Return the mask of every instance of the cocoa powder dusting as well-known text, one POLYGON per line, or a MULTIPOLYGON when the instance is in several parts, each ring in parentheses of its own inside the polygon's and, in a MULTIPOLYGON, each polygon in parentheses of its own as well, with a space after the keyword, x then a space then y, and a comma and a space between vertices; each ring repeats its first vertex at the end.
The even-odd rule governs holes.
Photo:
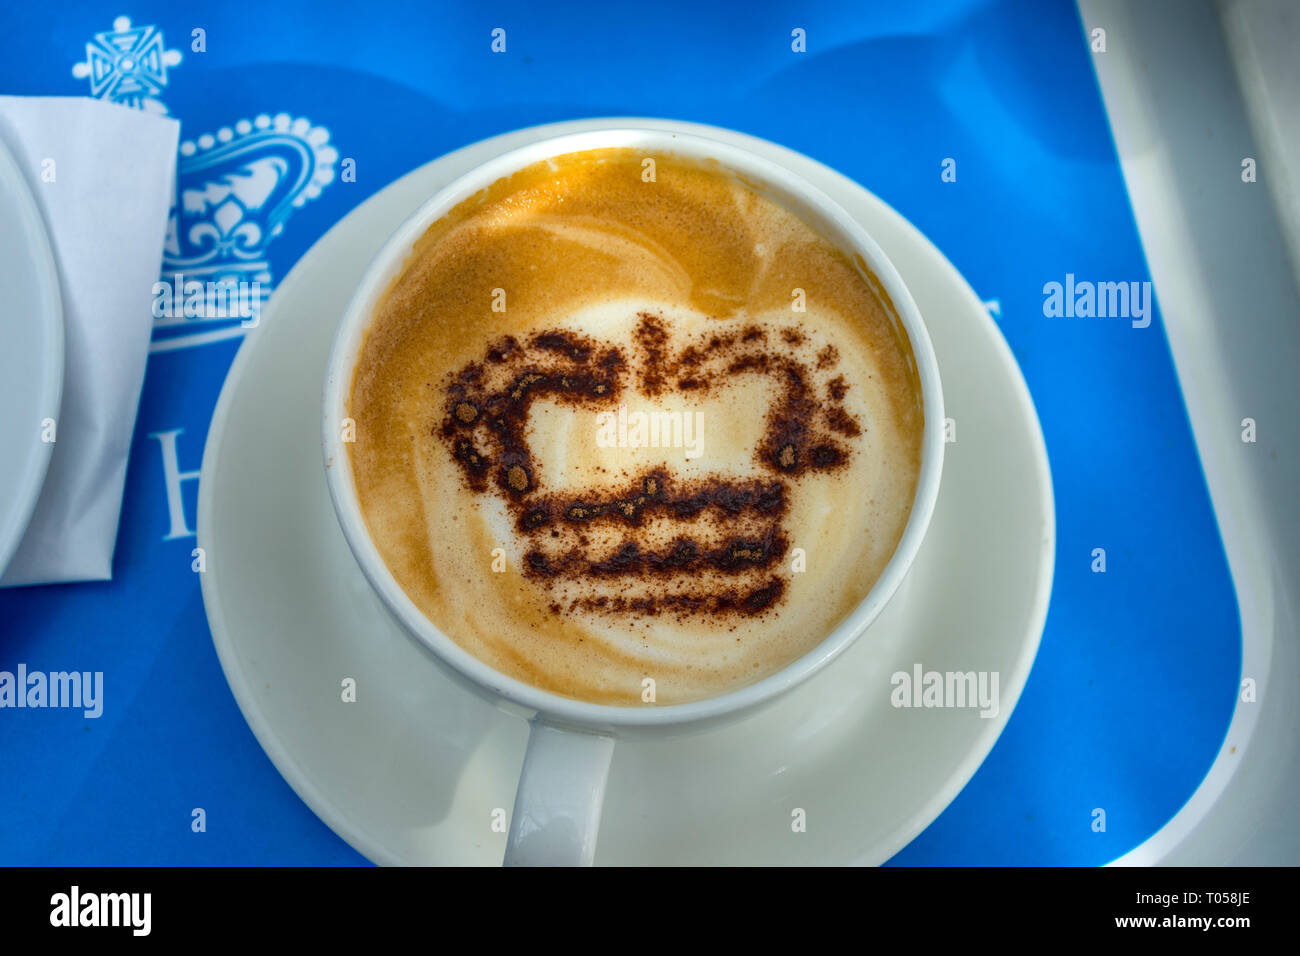
MULTIPOLYGON (((636 354, 567 330, 548 330, 521 342, 508 336, 490 345, 482 361, 468 364, 445 382, 445 419, 431 430, 442 439, 471 489, 486 493, 491 475, 525 544, 523 575, 553 593, 550 612, 724 617, 761 615, 780 602, 788 586, 780 568, 791 544, 783 523, 789 508, 790 482, 807 473, 844 467, 852 450, 841 442, 861 435, 861 425, 838 404, 848 387, 841 375, 828 385, 829 400, 819 398, 809 369, 789 351, 808 340, 801 328, 784 328, 773 346, 765 330, 752 325, 696 339, 677 350, 664 317, 640 312, 634 338, 636 354), (685 479, 660 468, 644 472, 616 491, 549 491, 525 436, 530 406, 541 398, 594 411, 609 411, 628 387, 654 397, 672 389, 702 396, 730 378, 747 375, 766 375, 776 384, 776 397, 766 412, 764 433, 754 453, 756 463, 773 475, 768 479, 685 479), (593 555, 583 527, 623 529, 615 547, 593 555), (677 529, 674 537, 658 548, 637 533, 652 521, 677 529)), ((827 369, 839 360, 833 346, 826 346, 816 356, 815 369, 827 369)))

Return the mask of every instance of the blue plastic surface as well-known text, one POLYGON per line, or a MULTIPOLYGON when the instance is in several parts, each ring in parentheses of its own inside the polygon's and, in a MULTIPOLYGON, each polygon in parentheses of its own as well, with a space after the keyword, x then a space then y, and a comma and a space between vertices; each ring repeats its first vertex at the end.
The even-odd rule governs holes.
MULTIPOLYGON (((1000 325, 1022 367, 1044 428, 1056 495, 1058 544, 1054 594, 1040 653, 1020 703, 992 754, 953 804, 892 862, 903 864, 1101 864, 1151 836, 1190 797, 1214 759, 1231 715, 1241 663, 1237 603, 1159 314, 1146 329, 1121 319, 1047 318, 1042 287, 1069 274, 1093 281, 1149 280, 1078 13, 1070 3, 794 4, 567 4, 307 3, 179 5, 129 2, 9 5, 0 34, 0 91, 20 95, 88 95, 101 72, 72 70, 92 60, 109 73, 99 95, 159 104, 182 121, 182 141, 283 113, 327 130, 336 174, 318 196, 290 209, 263 251, 274 283, 338 218, 403 173, 450 150, 497 133, 549 121, 599 115, 651 115, 710 123, 765 137, 829 164, 883 197, 941 247, 983 297, 1000 302, 1000 325), (147 85, 113 85, 111 50, 153 43, 161 50, 182 55, 147 85), (957 182, 941 182, 941 161, 957 159, 957 182), (1107 549, 1107 573, 1090 570, 1096 547, 1107 549), (490 51, 495 27, 506 29, 506 52, 490 51), (806 30, 806 53, 791 51, 793 29, 806 30), (346 158, 355 160, 355 183, 336 175, 346 158), (1106 832, 1093 831, 1093 809, 1106 809, 1106 832)), ((187 533, 171 538, 163 453, 174 439, 179 471, 197 474, 209 419, 240 338, 166 349, 178 330, 157 330, 133 442, 112 581, 0 591, 0 669, 103 670, 106 709, 96 721, 65 710, 0 710, 0 864, 352 864, 365 862, 301 803, 259 748, 230 695, 211 644, 187 533), (190 832, 191 808, 207 809, 207 833, 190 832)), ((193 531, 198 481, 181 482, 186 530, 193 531)), ((201 187, 204 173, 182 159, 181 186, 201 187)))

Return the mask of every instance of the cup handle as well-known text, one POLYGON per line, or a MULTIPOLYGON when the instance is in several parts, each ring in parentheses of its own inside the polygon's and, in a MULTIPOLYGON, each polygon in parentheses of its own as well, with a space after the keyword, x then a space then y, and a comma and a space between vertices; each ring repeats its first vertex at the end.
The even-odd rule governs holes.
POLYGON ((535 718, 530 725, 530 736, 513 809, 504 860, 505 866, 590 866, 593 860, 610 761, 614 747, 614 738, 607 735, 559 728, 535 718))

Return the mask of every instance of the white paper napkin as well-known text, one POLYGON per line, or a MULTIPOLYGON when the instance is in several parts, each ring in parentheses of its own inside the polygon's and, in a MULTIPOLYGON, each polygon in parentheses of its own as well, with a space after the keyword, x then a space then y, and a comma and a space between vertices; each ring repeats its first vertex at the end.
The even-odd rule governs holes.
POLYGON ((127 462, 147 357, 152 325, 152 287, 159 274, 164 237, 173 194, 179 122, 89 98, 37 98, 0 96, 0 135, 25 174, 42 213, 58 267, 65 325, 65 366, 62 404, 48 473, 31 522, 1 581, 0 586, 110 579, 127 462))

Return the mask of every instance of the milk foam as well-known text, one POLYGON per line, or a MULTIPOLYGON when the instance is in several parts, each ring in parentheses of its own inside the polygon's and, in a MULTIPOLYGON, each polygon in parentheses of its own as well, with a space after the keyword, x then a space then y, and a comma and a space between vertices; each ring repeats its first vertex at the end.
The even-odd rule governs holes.
POLYGON ((431 228, 379 306, 356 370, 349 411, 359 424, 351 458, 364 514, 380 552, 410 597, 441 630, 496 669, 554 692, 595 702, 643 706, 643 679, 652 678, 659 705, 713 696, 769 675, 811 649, 864 597, 897 547, 916 487, 922 418, 905 339, 866 279, 798 217, 711 170, 659 157, 660 188, 639 182, 640 156, 603 150, 513 177, 431 228), (508 293, 505 315, 483 309, 495 287, 508 293), (790 309, 795 286, 805 289, 806 312, 790 309), (653 448, 642 424, 666 425, 653 448), (685 442, 687 421, 698 424, 693 448, 685 442))

